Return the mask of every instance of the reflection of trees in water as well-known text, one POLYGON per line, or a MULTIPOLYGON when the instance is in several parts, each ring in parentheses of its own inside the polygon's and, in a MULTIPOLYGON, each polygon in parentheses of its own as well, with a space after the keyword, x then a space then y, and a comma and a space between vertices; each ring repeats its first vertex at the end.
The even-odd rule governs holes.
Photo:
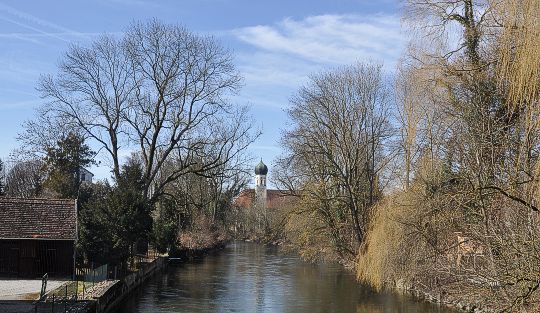
POLYGON ((371 289, 362 286, 355 281, 354 276, 337 265, 321 264, 310 264, 300 261, 298 257, 279 253, 276 248, 247 243, 236 243, 226 249, 197 262, 170 267, 163 275, 157 276, 147 285, 139 290, 123 307, 122 313, 199 312, 273 312, 375 313, 436 313, 450 312, 431 305, 417 303, 405 297, 382 293, 374 293, 371 289))
POLYGON ((313 308, 315 312, 354 312, 358 298, 358 286, 352 275, 345 273, 343 269, 325 264, 307 264, 297 261, 290 264, 294 267, 291 273, 291 280, 293 284, 291 291, 293 292, 287 295, 287 312, 294 312, 307 305, 313 308))
POLYGON ((220 307, 219 301, 210 301, 223 298, 226 291, 228 277, 227 273, 228 267, 223 265, 220 261, 220 257, 216 255, 200 260, 195 260, 187 264, 179 265, 170 267, 166 278, 159 281, 154 298, 155 302, 154 307, 163 307, 165 304, 167 310, 197 312, 211 312, 218 311, 220 307))
POLYGON ((265 304, 265 267, 265 258, 261 257, 261 255, 258 255, 258 258, 261 263, 257 262, 257 263, 263 265, 255 267, 255 273, 254 277, 255 287, 255 291, 257 311, 259 312, 265 309, 265 304))

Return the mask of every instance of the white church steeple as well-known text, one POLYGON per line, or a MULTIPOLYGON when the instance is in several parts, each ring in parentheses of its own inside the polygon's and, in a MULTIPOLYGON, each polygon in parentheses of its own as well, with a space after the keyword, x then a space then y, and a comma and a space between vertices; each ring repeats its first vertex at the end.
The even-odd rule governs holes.
POLYGON ((255 195, 257 204, 263 206, 263 209, 266 205, 267 192, 266 185, 266 176, 268 172, 268 169, 261 159, 260 163, 255 167, 255 195))

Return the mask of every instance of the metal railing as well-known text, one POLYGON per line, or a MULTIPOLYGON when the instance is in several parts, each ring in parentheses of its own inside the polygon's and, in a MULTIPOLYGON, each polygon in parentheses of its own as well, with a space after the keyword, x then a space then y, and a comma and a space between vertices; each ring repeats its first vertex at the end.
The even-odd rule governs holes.
POLYGON ((39 299, 35 303, 35 313, 84 312, 101 288, 100 284, 105 281, 114 281, 123 279, 128 275, 145 268, 148 263, 154 260, 158 257, 157 253, 153 251, 144 255, 135 255, 132 261, 121 266, 105 264, 95 268, 94 265, 77 267, 75 270, 74 280, 68 281, 57 288, 47 292, 48 275, 46 273, 42 279, 42 286, 39 299))

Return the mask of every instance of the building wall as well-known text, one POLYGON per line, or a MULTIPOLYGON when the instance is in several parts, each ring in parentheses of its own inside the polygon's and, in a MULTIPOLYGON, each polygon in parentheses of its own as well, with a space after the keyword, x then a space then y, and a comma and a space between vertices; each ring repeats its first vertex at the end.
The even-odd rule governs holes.
POLYGON ((0 239, 0 276, 33 278, 42 276, 46 273, 51 277, 70 277, 73 272, 74 241, 66 240, 45 240, 23 239, 18 240, 8 239, 0 239))
POLYGON ((92 183, 93 179, 93 174, 87 170, 83 168, 81 168, 80 173, 80 181, 83 182, 92 183))

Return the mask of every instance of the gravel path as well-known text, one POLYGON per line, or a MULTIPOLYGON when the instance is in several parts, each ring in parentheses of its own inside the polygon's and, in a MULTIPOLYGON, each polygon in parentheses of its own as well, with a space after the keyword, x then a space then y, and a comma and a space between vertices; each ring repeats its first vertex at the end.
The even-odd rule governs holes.
MULTIPOLYGON (((40 280, 4 280, 0 279, 0 300, 32 300, 36 299, 39 295, 41 289, 42 281, 40 280)), ((66 281, 56 280, 49 280, 47 283, 47 291, 52 290, 60 286, 60 285, 66 281)))

